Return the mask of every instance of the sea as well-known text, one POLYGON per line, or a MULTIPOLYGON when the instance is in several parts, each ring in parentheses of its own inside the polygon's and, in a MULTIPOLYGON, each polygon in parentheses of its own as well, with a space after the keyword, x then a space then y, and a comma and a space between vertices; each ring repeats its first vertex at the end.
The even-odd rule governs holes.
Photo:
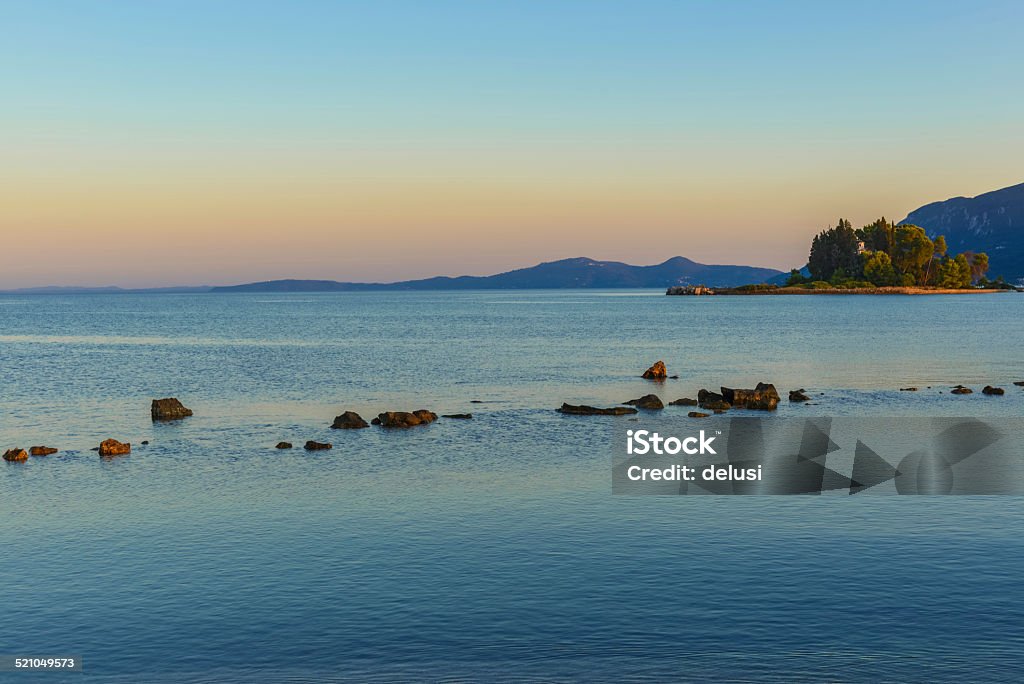
MULTIPOLYGON (((193 682, 559 681, 1018 682, 1024 669, 1024 499, 1014 496, 624 496, 612 494, 609 444, 629 416, 572 416, 554 411, 564 402, 608 406, 654 392, 666 402, 708 389, 775 383, 784 399, 770 419, 800 416, 1019 417, 1023 414, 1024 299, 1015 293, 968 296, 835 296, 665 297, 662 290, 58 295, 0 295, 0 448, 53 445, 59 454, 0 465, 0 656, 77 656, 83 672, 0 672, 0 681, 193 682), (332 417, 351 409, 368 419, 384 410, 472 413, 472 420, 445 419, 408 430, 331 430, 332 417), (177 396, 195 416, 170 423, 151 422, 150 401, 177 396), (107 437, 133 443, 130 456, 104 460, 91 450, 107 437), (658 359, 678 378, 653 384, 638 377, 658 359), (804 389, 813 399, 801 405, 785 401, 790 389, 804 389), (306 452, 305 440, 332 442, 333 450, 306 452), (999 398, 978 391, 989 383, 1007 389, 999 398), (975 388, 971 396, 948 393, 956 383, 975 388)), ((671 406, 638 422, 682 419, 690 408, 671 406)))

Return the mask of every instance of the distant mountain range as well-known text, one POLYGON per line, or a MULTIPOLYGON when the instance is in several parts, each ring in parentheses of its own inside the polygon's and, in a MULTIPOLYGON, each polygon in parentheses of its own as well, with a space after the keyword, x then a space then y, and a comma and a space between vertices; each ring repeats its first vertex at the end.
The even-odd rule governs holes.
POLYGON ((920 226, 933 238, 940 234, 945 236, 950 254, 965 251, 986 252, 989 257, 989 277, 1003 276, 1009 283, 1024 279, 1024 183, 972 197, 958 197, 925 205, 909 214, 902 222, 920 226))
POLYGON ((535 266, 487 276, 437 277, 391 283, 359 283, 322 280, 279 280, 213 288, 212 292, 309 292, 332 291, 516 289, 615 288, 659 288, 683 284, 701 284, 720 287, 762 282, 781 273, 774 269, 732 265, 706 265, 681 257, 674 257, 660 264, 647 266, 636 266, 614 261, 598 261, 584 256, 539 264, 535 266))

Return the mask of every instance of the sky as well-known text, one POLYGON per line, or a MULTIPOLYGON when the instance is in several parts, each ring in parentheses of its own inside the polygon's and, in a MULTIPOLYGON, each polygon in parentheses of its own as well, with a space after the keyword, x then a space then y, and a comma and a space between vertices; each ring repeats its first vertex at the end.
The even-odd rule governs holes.
POLYGON ((435 275, 487 274, 575 255, 649 265, 679 254, 706 263, 734 263, 787 269, 804 264, 811 236, 842 216, 860 226, 882 215, 897 220, 924 203, 962 195, 971 196, 1024 181, 1024 2, 689 2, 682 0, 593 0, 297 2, 3 1, 0 17, 0 288, 58 285, 148 286, 226 284, 290 277, 382 282, 435 275))

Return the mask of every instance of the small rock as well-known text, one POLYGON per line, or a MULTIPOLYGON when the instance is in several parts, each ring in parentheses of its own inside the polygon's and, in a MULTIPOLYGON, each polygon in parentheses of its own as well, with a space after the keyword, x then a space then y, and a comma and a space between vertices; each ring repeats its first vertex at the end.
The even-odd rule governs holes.
POLYGON ((485 403, 481 400, 471 400, 470 403, 476 404, 480 404, 485 403))
POLYGON ((662 380, 666 379, 668 375, 666 367, 663 361, 660 360, 656 362, 642 374, 642 377, 646 379, 657 380, 662 380))
POLYGON ((177 420, 192 416, 194 412, 187 408, 176 398, 165 398, 163 399, 153 399, 151 406, 151 416, 153 421, 160 421, 177 420))
POLYGON ((313 440, 310 440, 305 443, 304 447, 306 451, 329 450, 334 446, 330 443, 323 443, 317 442, 313 440))
POLYGON ((472 419, 472 414, 468 413, 459 413, 455 414, 446 414, 441 417, 449 419, 453 419, 466 420, 472 419))
POLYGON ((905 388, 900 388, 899 391, 904 392, 914 392, 918 391, 918 387, 907 387, 905 388))
POLYGON ((283 441, 277 444, 275 448, 278 449, 289 449, 293 448, 293 447, 292 443, 283 441))
POLYGON ((789 393, 789 402, 806 402, 810 400, 810 397, 806 394, 804 388, 799 390, 791 391, 789 393))
POLYGON ((625 404, 630 405, 649 410, 659 410, 664 408, 664 405, 658 396, 651 393, 640 398, 625 402, 625 404))
POLYGON ((608 408, 598 408, 586 405, 572 405, 564 403, 557 411, 562 413, 576 415, 625 415, 638 413, 638 409, 623 407, 623 406, 608 408))
POLYGON ((697 400, 690 398, 681 398, 676 400, 669 403, 669 405, 674 406, 694 406, 698 404, 697 400))
POLYGON ((727 409, 731 408, 731 404, 727 401, 723 395, 704 389, 698 391, 698 405, 703 408, 710 410, 720 409, 727 409))
POLYGON ((377 416, 378 424, 386 428, 406 428, 429 423, 436 421, 437 415, 430 411, 422 409, 412 412, 393 412, 391 411, 382 413, 377 416))
POLYGON ((727 402, 733 406, 753 410, 775 410, 780 399, 774 384, 759 382, 754 389, 736 389, 721 387, 721 394, 727 402))
POLYGON ((113 439, 107 439, 100 444, 99 449, 99 456, 106 457, 130 454, 131 447, 130 443, 122 443, 113 439))
POLYGON ((1016 386, 1019 386, 1024 387, 1024 381, 1015 381, 1012 383, 1016 386))
POLYGON ((974 392, 969 388, 957 385, 954 389, 951 390, 951 394, 963 395, 967 394, 971 394, 974 392))
POLYGON ((332 425, 332 429, 355 429, 368 428, 369 425, 359 414, 352 411, 345 411, 344 413, 336 417, 332 425))
POLYGON ((30 449, 30 454, 33 456, 46 456, 58 453, 58 449, 45 446, 32 446, 30 449))
POLYGON ((1003 396, 1005 392, 1003 388, 996 387, 990 386, 985 386, 982 391, 985 395, 1003 396))
POLYGON ((678 375, 673 375, 668 377, 670 378, 668 379, 679 379, 680 376, 678 375))
POLYGON ((140 443, 143 445, 148 445, 150 442, 148 440, 144 440, 140 443))
POLYGON ((26 461, 28 458, 28 454, 24 449, 18 448, 14 448, 6 451, 3 455, 3 460, 10 462, 17 462, 26 461))
POLYGON ((709 414, 695 411, 688 412, 688 417, 695 418, 704 418, 709 417, 709 414))

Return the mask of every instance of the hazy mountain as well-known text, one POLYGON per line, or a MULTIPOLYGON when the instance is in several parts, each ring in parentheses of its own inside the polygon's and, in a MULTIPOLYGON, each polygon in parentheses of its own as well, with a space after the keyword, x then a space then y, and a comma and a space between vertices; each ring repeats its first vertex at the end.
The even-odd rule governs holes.
POLYGON ((0 290, 4 294, 57 294, 61 295, 76 294, 137 294, 141 293, 152 294, 183 294, 202 293, 211 291, 211 286, 191 286, 144 288, 123 288, 115 286, 89 287, 73 286, 41 286, 6 290, 0 290))
POLYGON ((969 250, 988 253, 990 261, 989 278, 1002 275, 1010 282, 1024 279, 1024 183, 1017 185, 979 195, 972 198, 958 197, 925 205, 909 214, 903 222, 920 226, 933 238, 937 235, 945 235, 950 254, 969 250))
POLYGON ((213 288, 213 292, 257 292, 391 290, 434 290, 572 288, 659 288, 682 284, 702 284, 719 287, 763 282, 781 272, 774 269, 729 265, 706 265, 681 257, 674 257, 658 265, 640 266, 581 257, 556 261, 489 276, 438 277, 392 283, 354 283, 318 280, 279 280, 213 288))

